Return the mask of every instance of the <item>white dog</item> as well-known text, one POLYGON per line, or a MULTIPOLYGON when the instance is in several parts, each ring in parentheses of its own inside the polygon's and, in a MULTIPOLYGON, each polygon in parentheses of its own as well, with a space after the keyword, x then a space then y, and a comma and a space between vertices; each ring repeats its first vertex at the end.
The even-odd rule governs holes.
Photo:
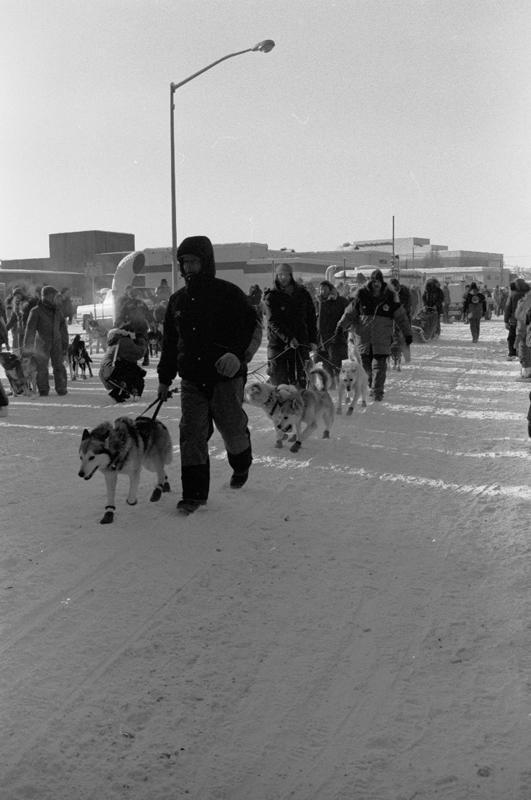
MULTIPOLYGON (((342 413, 343 400, 345 400, 347 407, 347 416, 352 414, 355 406, 360 398, 362 407, 367 407, 369 388, 367 374, 358 356, 342 360, 338 383, 339 388, 337 405, 336 410, 338 414, 342 413)), ((351 351, 352 356, 357 356, 357 351, 351 351)))

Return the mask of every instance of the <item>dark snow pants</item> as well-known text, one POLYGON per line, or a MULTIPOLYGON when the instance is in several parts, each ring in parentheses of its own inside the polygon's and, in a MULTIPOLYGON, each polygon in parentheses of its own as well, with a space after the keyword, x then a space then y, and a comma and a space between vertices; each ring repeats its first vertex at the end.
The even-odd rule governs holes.
POLYGON ((209 493, 210 473, 208 443, 214 429, 214 423, 222 437, 227 453, 229 464, 235 472, 242 472, 249 468, 252 462, 252 454, 248 418, 242 406, 244 395, 244 377, 237 377, 232 379, 218 382, 210 386, 204 387, 183 379, 181 383, 181 411, 180 434, 181 476, 182 481, 183 499, 206 502, 209 493))
POLYGON ((477 342, 479 338, 480 330, 480 317, 471 317, 469 321, 470 329, 472 337, 472 342, 477 342))
POLYGON ((282 384, 288 384, 296 386, 301 389, 306 388, 307 380, 306 371, 308 366, 309 352, 309 348, 301 345, 296 348, 291 348, 279 355, 270 357, 268 364, 268 372, 271 383, 275 386, 282 384))
POLYGON ((342 339, 338 341, 332 340, 318 350, 318 356, 323 362, 325 367, 332 375, 335 387, 341 367, 342 360, 347 358, 347 341, 342 339))
POLYGON ((40 394, 47 395, 50 389, 48 372, 50 359, 52 365, 54 384, 56 393, 61 394, 65 394, 67 390, 67 374, 64 362, 64 356, 60 348, 55 347, 47 350, 40 348, 35 351, 34 354, 37 364, 37 386, 40 394))
POLYGON ((369 385, 372 389, 375 399, 382 399, 384 394, 384 388, 386 377, 388 355, 373 355, 371 347, 368 352, 362 352, 361 357, 363 366, 368 376, 369 385))

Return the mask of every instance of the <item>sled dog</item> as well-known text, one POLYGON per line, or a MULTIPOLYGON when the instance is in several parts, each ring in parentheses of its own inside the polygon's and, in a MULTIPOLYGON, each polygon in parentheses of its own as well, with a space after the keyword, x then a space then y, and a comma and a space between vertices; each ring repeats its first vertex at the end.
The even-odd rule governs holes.
POLYGON ((170 488, 164 467, 172 461, 172 443, 168 430, 164 424, 157 420, 141 416, 133 420, 124 416, 116 419, 113 424, 108 421, 102 423, 92 430, 84 429, 79 452, 81 463, 78 475, 85 480, 89 480, 99 468, 105 477, 107 495, 105 512, 100 524, 106 524, 114 522, 116 484, 118 473, 129 475, 129 490, 126 503, 134 506, 137 502, 137 493, 142 466, 157 474, 157 483, 149 499, 154 503, 160 499, 162 492, 169 492, 170 488))
POLYGON ((344 399, 347 406, 347 415, 351 415, 357 402, 361 397, 361 405, 366 408, 367 404, 369 390, 368 381, 368 377, 356 350, 351 350, 352 358, 342 360, 338 381, 338 401, 336 410, 338 414, 342 414, 342 408, 344 399))
POLYGON ((72 381, 77 380, 79 371, 85 381, 87 377, 87 368, 91 377, 93 377, 91 366, 92 360, 86 348, 85 343, 77 333, 68 347, 67 354, 70 373, 70 378, 72 381))
POLYGON ((4 369, 14 396, 23 394, 29 396, 37 393, 37 363, 35 358, 30 352, 23 352, 19 358, 15 353, 7 352, 0 352, 0 362, 4 369))
POLYGON ((275 387, 267 383, 254 382, 247 387, 246 394, 248 401, 263 408, 273 421, 276 435, 276 447, 282 448, 284 439, 291 434, 294 438, 290 451, 298 452, 303 441, 315 431, 321 420, 324 426, 323 438, 329 438, 334 418, 334 405, 329 393, 330 375, 320 367, 313 367, 309 373, 310 384, 307 389, 300 390, 293 386, 284 384, 275 387))

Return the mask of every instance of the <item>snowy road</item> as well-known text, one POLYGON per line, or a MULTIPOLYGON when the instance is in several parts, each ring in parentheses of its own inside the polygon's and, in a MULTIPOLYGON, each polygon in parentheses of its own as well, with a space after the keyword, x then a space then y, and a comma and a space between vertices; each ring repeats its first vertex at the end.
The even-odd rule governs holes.
MULTIPOLYGON (((98 525, 104 506, 104 479, 79 480, 77 450, 82 430, 125 413, 123 407, 111 406, 97 379, 71 384, 68 396, 11 400, 8 417, 0 420, 1 552, 1 799, 10 800, 356 800, 531 800, 531 692, 530 447, 527 432, 528 384, 515 382, 519 365, 507 361, 503 322, 485 322, 477 345, 463 324, 446 325, 438 343, 412 346, 413 361, 399 373, 389 372, 385 402, 336 420, 330 441, 310 439, 297 455, 275 449, 271 425, 259 409, 248 406, 255 456, 250 482, 237 494, 227 489, 229 472, 217 433, 212 440, 212 492, 207 508, 186 519, 177 518, 179 450, 169 472, 174 492, 150 505, 151 475, 143 473, 138 507, 125 505, 126 482, 119 483, 116 522, 111 527, 98 525)), ((137 414, 154 398, 155 372, 150 368, 144 403, 126 406, 126 413, 137 414)), ((161 411, 177 445, 179 401, 161 411)))

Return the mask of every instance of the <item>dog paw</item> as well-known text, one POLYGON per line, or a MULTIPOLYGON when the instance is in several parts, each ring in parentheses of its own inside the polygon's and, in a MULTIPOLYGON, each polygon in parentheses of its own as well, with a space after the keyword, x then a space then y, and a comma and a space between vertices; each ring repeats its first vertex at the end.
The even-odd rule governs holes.
POLYGON ((328 430, 324 430, 322 438, 325 439, 329 439, 330 437, 330 431, 328 430))
POLYGON ((137 499, 131 500, 130 501, 127 497, 126 501, 128 505, 133 506, 137 504, 138 502, 138 500, 137 499))
POLYGON ((283 446, 282 440, 277 440, 275 443, 275 447, 282 450, 283 446))
POLYGON ((114 512, 109 510, 105 511, 104 515, 100 521, 100 524, 108 524, 113 523, 114 519, 114 512))
POLYGON ((290 448, 291 453, 295 453, 299 451, 301 446, 301 442, 296 440, 290 448))
POLYGON ((353 410, 354 410, 352 406, 350 406, 347 410, 346 414, 348 415, 346 416, 351 416, 353 414, 353 410))
POLYGON ((367 406, 367 402, 364 400, 362 400, 361 405, 362 407, 366 408, 367 406))
POLYGON ((167 493, 171 491, 171 488, 169 482, 166 480, 163 485, 162 490, 165 493, 167 493))
POLYGON ((151 496, 150 498, 150 502, 155 502, 159 501, 162 495, 162 490, 160 486, 157 486, 153 491, 151 496))

